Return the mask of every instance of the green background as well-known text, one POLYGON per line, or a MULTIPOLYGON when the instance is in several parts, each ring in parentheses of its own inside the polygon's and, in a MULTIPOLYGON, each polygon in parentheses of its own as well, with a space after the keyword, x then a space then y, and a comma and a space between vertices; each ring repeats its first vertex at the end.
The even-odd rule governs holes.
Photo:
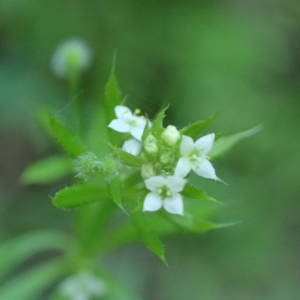
POLYGON ((71 214, 53 208, 49 196, 65 183, 60 182, 52 186, 23 186, 18 179, 24 167, 34 160, 59 151, 48 139, 38 125, 36 118, 37 107, 48 107, 56 112, 67 111, 72 104, 68 98, 66 83, 53 75, 50 66, 51 57, 58 44, 71 37, 80 37, 86 40, 94 51, 94 59, 90 71, 85 74, 81 92, 88 107, 100 101, 114 51, 117 50, 117 73, 123 93, 127 95, 130 107, 139 107, 151 116, 165 103, 170 103, 168 121, 179 126, 217 112, 219 116, 209 130, 218 132, 231 133, 247 129, 258 124, 263 126, 263 131, 241 144, 225 157, 214 162, 218 173, 229 185, 208 182, 201 179, 205 188, 218 199, 225 201, 221 221, 240 221, 240 225, 198 236, 190 234, 166 239, 168 267, 163 265, 142 246, 133 246, 121 249, 106 258, 106 263, 112 274, 139 292, 143 299, 171 300, 234 300, 299 299, 299 258, 300 238, 299 234, 300 122, 300 4, 296 1, 153 1, 124 0, 120 1, 22 0, 0 0, 0 241, 31 230, 52 228, 70 231, 71 214))

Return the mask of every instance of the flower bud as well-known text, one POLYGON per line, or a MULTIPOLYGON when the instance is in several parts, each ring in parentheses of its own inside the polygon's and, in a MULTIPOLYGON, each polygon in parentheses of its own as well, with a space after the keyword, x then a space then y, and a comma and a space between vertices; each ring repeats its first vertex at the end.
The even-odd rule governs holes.
POLYGON ((60 77, 68 77, 86 70, 90 65, 92 59, 92 55, 90 47, 82 40, 78 39, 72 39, 58 46, 58 47, 52 58, 52 63, 53 71, 60 77))
POLYGON ((141 176, 145 179, 149 178, 150 177, 155 176, 155 172, 153 166, 150 164, 144 164, 143 166, 142 164, 141 171, 141 176))
POLYGON ((144 145, 145 151, 149 153, 150 154, 155 154, 157 153, 159 149, 157 144, 157 140, 154 136, 150 134, 150 135, 147 136, 144 142, 144 145))
POLYGON ((163 132, 161 136, 162 140, 169 146, 174 146, 179 141, 180 137, 180 133, 175 126, 172 125, 168 125, 166 129, 163 132))
POLYGON ((170 164, 172 163, 174 159, 174 155, 173 153, 169 151, 167 151, 163 152, 160 156, 160 161, 161 163, 167 165, 165 164, 170 164))
POLYGON ((103 172, 105 176, 105 178, 104 179, 108 181, 112 180, 114 177, 119 175, 120 165, 119 166, 119 161, 112 155, 108 154, 103 160, 103 172))
POLYGON ((101 161, 98 158, 95 153, 89 152, 79 156, 75 162, 75 166, 76 176, 77 177, 85 181, 89 180, 90 179, 95 176, 100 175, 103 170, 103 165, 101 161))

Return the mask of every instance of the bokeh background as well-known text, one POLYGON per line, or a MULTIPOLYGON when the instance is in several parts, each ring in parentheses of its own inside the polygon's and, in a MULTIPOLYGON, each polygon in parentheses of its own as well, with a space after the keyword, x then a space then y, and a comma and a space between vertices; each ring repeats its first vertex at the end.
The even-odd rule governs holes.
POLYGON ((300 220, 299 216, 300 138, 300 5, 298 1, 263 1, 255 0, 189 1, 125 0, 121 1, 47 0, 0 0, 0 240, 6 240, 25 232, 46 228, 68 230, 70 215, 52 207, 50 197, 61 183, 50 186, 23 186, 18 179, 25 166, 37 159, 58 151, 40 128, 35 115, 37 107, 48 107, 54 111, 67 110, 70 106, 65 82, 55 77, 50 68, 51 57, 58 44, 71 37, 80 37, 86 40, 93 49, 94 59, 91 70, 85 74, 82 91, 86 102, 91 104, 102 97, 104 84, 108 74, 114 50, 117 49, 117 73, 123 92, 128 95, 128 105, 140 107, 151 115, 165 102, 170 103, 169 121, 179 126, 219 111, 219 116, 210 129, 230 134, 260 124, 264 127, 262 132, 241 144, 225 157, 215 162, 219 174, 228 184, 206 183, 205 189, 225 203, 221 217, 222 221, 242 221, 237 226, 201 235, 187 235, 166 239, 169 268, 163 265, 141 246, 132 246, 111 254, 106 263, 118 279, 139 292, 143 299, 171 300, 267 300, 300 299, 300 220))

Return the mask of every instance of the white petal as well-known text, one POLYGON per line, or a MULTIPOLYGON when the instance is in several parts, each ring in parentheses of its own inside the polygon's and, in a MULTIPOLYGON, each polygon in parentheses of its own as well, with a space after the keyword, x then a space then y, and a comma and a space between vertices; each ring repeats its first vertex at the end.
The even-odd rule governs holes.
POLYGON ((137 127, 130 127, 130 132, 133 137, 140 141, 141 141, 144 129, 145 128, 137 127))
POLYGON ((173 198, 171 198, 164 200, 163 205, 164 209, 170 213, 175 214, 183 215, 184 210, 183 206, 183 202, 182 197, 180 194, 176 194, 173 198))
POLYGON ((134 139, 130 139, 130 140, 125 141, 122 147, 122 150, 129 153, 133 155, 138 155, 140 152, 141 148, 141 144, 138 140, 134 139))
POLYGON ((201 150, 203 154, 207 154, 212 148, 214 142, 215 136, 215 134, 213 133, 204 136, 198 139, 195 143, 197 149, 201 150))
POLYGON ((193 152, 194 146, 195 148, 194 143, 192 138, 188 136, 182 136, 182 139, 180 147, 180 151, 183 156, 187 156, 189 155, 192 150, 193 152))
POLYGON ((145 180, 145 184, 148 189, 155 192, 156 190, 166 184, 166 179, 162 176, 154 176, 145 180))
POLYGON ((177 193, 182 191, 186 183, 186 180, 179 176, 170 176, 166 177, 166 183, 169 188, 172 192, 177 193))
POLYGON ((199 176, 201 176, 209 179, 213 179, 217 180, 218 178, 216 175, 215 170, 212 164, 206 159, 199 159, 197 163, 193 165, 193 169, 195 173, 199 176))
POLYGON ((162 206, 162 202, 161 198, 156 195, 157 194, 152 193, 148 193, 144 201, 143 207, 143 211, 155 211, 159 210, 162 206))
POLYGON ((176 166, 175 171, 175 175, 178 176, 184 177, 188 175, 188 174, 192 168, 192 166, 190 162, 187 158, 183 157, 181 158, 180 158, 176 166))
POLYGON ((135 120, 136 120, 137 127, 139 127, 143 129, 145 128, 147 122, 145 118, 137 116, 135 116, 135 120))
POLYGON ((134 116, 132 116, 130 121, 129 119, 128 122, 129 124, 133 124, 135 125, 130 125, 130 132, 132 135, 134 137, 139 140, 141 140, 145 126, 146 126, 146 120, 140 117, 134 116))
POLYGON ((116 119, 112 120, 108 126, 109 127, 116 131, 121 132, 129 132, 129 128, 130 129, 128 124, 122 120, 120 119, 116 119))
POLYGON ((131 111, 128 107, 119 105, 115 107, 115 113, 117 117, 117 118, 122 119, 127 117, 131 117, 132 116, 132 112, 131 111))

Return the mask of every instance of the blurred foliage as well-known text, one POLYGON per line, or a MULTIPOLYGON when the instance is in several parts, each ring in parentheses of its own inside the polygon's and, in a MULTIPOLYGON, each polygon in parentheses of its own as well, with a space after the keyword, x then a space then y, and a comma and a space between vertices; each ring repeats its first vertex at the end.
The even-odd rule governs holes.
POLYGON ((128 96, 128 102, 153 114, 165 101, 170 103, 171 121, 180 126, 219 111, 219 115, 213 126, 229 133, 258 124, 263 124, 264 131, 233 151, 225 161, 216 160, 219 175, 230 185, 217 187, 214 183, 200 182, 204 187, 226 203, 223 218, 241 221, 239 225, 201 236, 179 237, 168 240, 169 268, 160 265, 140 247, 131 247, 123 252, 112 253, 106 263, 119 279, 144 295, 144 299, 203 299, 207 300, 264 299, 298 299, 300 292, 298 282, 299 270, 299 169, 299 100, 300 62, 299 56, 300 6, 297 1, 149 1, 126 0, 122 1, 0 0, 0 137, 1 141, 0 160, 0 241, 5 240, 33 229, 69 229, 71 220, 68 216, 52 208, 49 198, 64 182, 51 187, 22 187, 18 179, 22 169, 33 160, 58 151, 51 147, 36 123, 36 113, 40 108, 51 107, 58 115, 69 110, 72 104, 65 83, 55 78, 50 69, 50 59, 58 43, 70 37, 83 37, 94 49, 95 59, 91 72, 87 73, 80 94, 86 101, 85 109, 87 117, 92 104, 100 98, 115 48, 117 51, 117 72, 122 89, 128 96))

